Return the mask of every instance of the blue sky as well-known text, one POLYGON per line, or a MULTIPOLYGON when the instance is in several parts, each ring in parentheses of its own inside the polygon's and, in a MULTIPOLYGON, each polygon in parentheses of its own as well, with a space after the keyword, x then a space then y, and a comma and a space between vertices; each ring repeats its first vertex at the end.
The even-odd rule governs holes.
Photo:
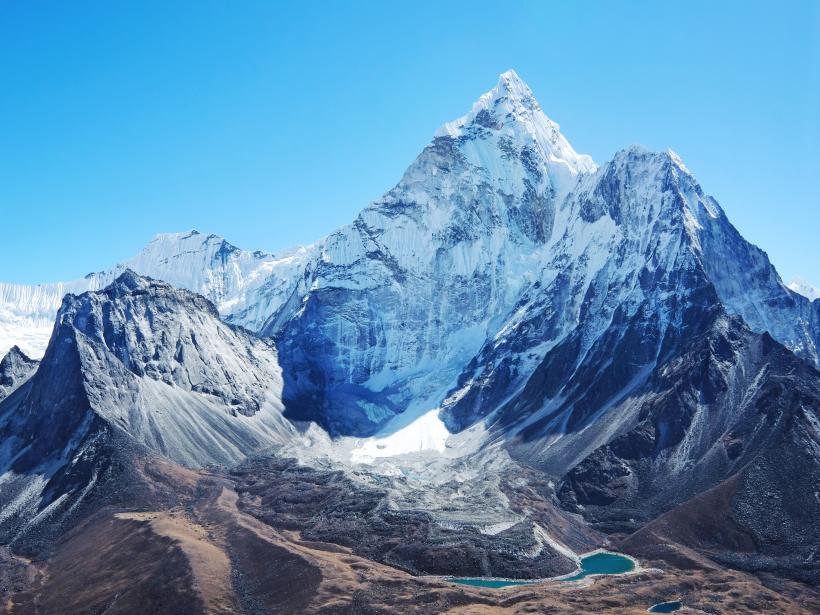
POLYGON ((820 169, 820 3, 690 2, 373 2, 141 2, 0 2, 0 281, 41 282, 75 278, 136 253, 155 233, 191 229, 220 234, 242 248, 271 250, 313 241, 352 219, 362 207, 391 187, 441 123, 459 116, 509 68, 515 68, 576 149, 602 163, 629 143, 676 150, 745 236, 766 250, 785 279, 799 273, 819 285, 820 169))

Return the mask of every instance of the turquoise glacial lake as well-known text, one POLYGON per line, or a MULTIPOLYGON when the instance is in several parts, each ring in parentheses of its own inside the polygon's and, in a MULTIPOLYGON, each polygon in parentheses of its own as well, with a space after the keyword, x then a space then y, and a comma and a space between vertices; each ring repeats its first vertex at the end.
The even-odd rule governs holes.
POLYGON ((656 604, 649 608, 647 612, 656 613, 672 613, 678 611, 682 607, 682 603, 679 601, 670 601, 656 604))
MULTIPOLYGON (((591 575, 613 575, 622 574, 634 570, 634 563, 630 558, 614 553, 596 553, 581 558, 580 566, 581 570, 574 575, 561 579, 565 581, 576 581, 591 575)), ((519 580, 510 580, 487 578, 452 578, 448 581, 461 584, 489 588, 496 588, 533 583, 537 581, 519 580)))

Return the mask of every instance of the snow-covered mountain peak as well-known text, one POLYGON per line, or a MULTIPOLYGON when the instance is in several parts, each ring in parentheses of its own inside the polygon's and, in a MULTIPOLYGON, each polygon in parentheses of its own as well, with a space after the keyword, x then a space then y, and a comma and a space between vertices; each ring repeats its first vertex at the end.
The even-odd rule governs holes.
POLYGON ((488 97, 492 99, 491 105, 495 105, 503 101, 508 101, 509 105, 519 113, 540 111, 540 107, 531 90, 527 84, 520 78, 514 69, 510 69, 499 76, 499 80, 495 88, 483 96, 478 104, 480 104, 488 97))
POLYGON ((697 180, 678 153, 671 149, 659 150, 653 150, 639 144, 633 144, 617 152, 609 164, 624 168, 629 172, 642 171, 666 174, 670 180, 674 181, 684 192, 692 192, 708 201, 713 202, 711 198, 706 196, 697 180))
POLYGON ((435 133, 437 138, 448 137, 462 141, 488 142, 496 151, 510 151, 514 149, 532 150, 535 158, 540 158, 547 162, 549 176, 557 193, 567 192, 578 174, 595 172, 596 166, 591 157, 576 152, 560 131, 560 127, 544 113, 529 87, 512 69, 501 75, 496 86, 478 99, 469 113, 454 121, 445 124, 435 133))
POLYGON ((515 121, 531 121, 536 119, 557 132, 560 127, 543 113, 529 86, 521 79, 513 69, 501 74, 495 87, 481 96, 473 105, 470 112, 453 122, 446 123, 439 131, 438 136, 450 135, 458 136, 468 127, 476 122, 487 127, 501 128, 505 123, 509 124, 515 121))
POLYGON ((671 216, 686 224, 690 230, 697 226, 699 218, 705 214, 715 218, 718 206, 709 197, 705 196, 699 185, 678 156, 672 150, 654 151, 640 145, 632 145, 616 153, 612 160, 601 167, 595 175, 583 177, 574 190, 575 196, 574 202, 582 219, 590 223, 606 212, 617 225, 632 218, 634 224, 650 229, 646 222, 659 216, 667 218, 671 216))
POLYGON ((668 166, 672 166, 688 172, 680 157, 671 149, 660 151, 650 149, 640 144, 635 143, 616 152, 611 163, 621 166, 628 164, 636 164, 651 165, 657 167, 668 166))
POLYGON ((790 290, 807 298, 811 301, 814 301, 820 298, 820 289, 801 277, 797 276, 792 279, 787 285, 790 290))
POLYGON ((133 260, 140 259, 148 259, 155 261, 170 258, 178 258, 183 255, 198 254, 206 254, 210 256, 218 252, 228 253, 238 251, 238 248, 234 246, 218 235, 210 234, 206 235, 195 230, 185 232, 173 233, 161 233, 156 235, 133 260))

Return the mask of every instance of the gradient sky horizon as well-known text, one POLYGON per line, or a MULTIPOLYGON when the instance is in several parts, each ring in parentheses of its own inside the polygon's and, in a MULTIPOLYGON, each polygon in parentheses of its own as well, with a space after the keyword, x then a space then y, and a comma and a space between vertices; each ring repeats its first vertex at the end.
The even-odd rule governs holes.
POLYGON ((798 274, 820 287, 817 233, 820 227, 820 4, 810 0, 786 3, 514 2, 368 3, 180 2, 147 0, 139 3, 69 2, 0 2, 0 281, 30 283, 74 279, 133 255, 157 233, 193 229, 221 235, 241 248, 270 251, 316 240, 355 218, 359 210, 391 187, 441 124, 459 116, 509 68, 515 68, 577 151, 590 154, 600 165, 630 143, 677 151, 708 193, 716 197, 742 234, 768 252, 785 281, 798 274))

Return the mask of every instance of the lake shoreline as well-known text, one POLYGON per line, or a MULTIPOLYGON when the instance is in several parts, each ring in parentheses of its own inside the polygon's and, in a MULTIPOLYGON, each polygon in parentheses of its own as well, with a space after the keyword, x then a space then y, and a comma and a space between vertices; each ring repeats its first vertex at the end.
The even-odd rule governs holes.
POLYGON ((602 576, 621 576, 639 573, 645 570, 637 559, 629 555, 612 551, 604 548, 600 548, 577 555, 578 568, 574 571, 560 576, 530 579, 519 579, 496 577, 457 577, 450 575, 438 575, 431 578, 466 586, 481 587, 489 589, 501 589, 525 585, 552 582, 568 582, 575 583, 590 578, 602 576), (577 579, 569 580, 584 573, 582 562, 585 558, 603 554, 617 556, 629 560, 632 565, 631 569, 623 572, 613 573, 589 573, 577 579), (484 586, 461 581, 495 582, 507 584, 498 587, 484 586))

